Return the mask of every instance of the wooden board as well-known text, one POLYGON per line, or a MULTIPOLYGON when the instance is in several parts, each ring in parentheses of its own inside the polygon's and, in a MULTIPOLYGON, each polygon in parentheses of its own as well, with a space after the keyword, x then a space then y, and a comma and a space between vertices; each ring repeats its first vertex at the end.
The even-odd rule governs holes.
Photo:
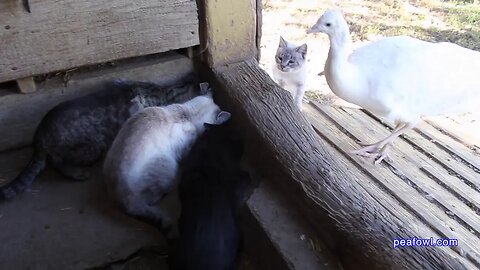
POLYGON ((49 0, 29 0, 32 13, 26 13, 21 5, 22 1, 0 1, 0 82, 61 70, 123 58, 156 53, 187 47, 199 44, 198 21, 196 2, 189 0, 146 0, 130 1, 122 0, 100 1, 88 0, 84 1, 70 0, 61 1, 49 0))
MULTIPOLYGON (((361 181, 358 172, 346 158, 337 158, 338 153, 334 151, 327 141, 318 137, 306 119, 293 104, 290 94, 278 87, 259 66, 255 60, 213 68, 213 74, 216 97, 221 106, 230 111, 247 134, 251 156, 258 168, 286 192, 306 218, 316 227, 324 242, 341 258, 344 269, 474 269, 473 264, 461 256, 461 252, 446 248, 392 248, 393 239, 417 237, 434 237, 448 232, 447 227, 442 231, 435 230, 411 214, 411 209, 400 207, 395 197, 388 193, 383 192, 384 187, 361 181)), ((469 244, 462 246, 469 255, 476 256, 475 247, 469 244)), ((461 232, 461 236, 469 237, 472 233, 466 230, 461 232)), ((405 187, 403 197, 409 197, 409 188, 405 187)), ((435 218, 439 219, 446 214, 437 211, 435 218)))
POLYGON ((254 0, 241 1, 237 0, 200 0, 202 10, 201 23, 203 32, 202 41, 205 44, 207 60, 210 66, 220 65, 242 61, 257 56, 258 51, 257 44, 257 2, 254 0))
POLYGON ((0 151, 11 148, 24 146, 30 144, 35 130, 40 121, 47 111, 59 103, 63 101, 87 94, 99 90, 94 86, 113 78, 124 78, 134 80, 144 80, 162 82, 175 80, 180 78, 188 73, 193 71, 193 65, 190 58, 176 54, 169 54, 158 59, 144 60, 137 63, 132 61, 126 65, 121 65, 111 68, 99 71, 93 71, 75 74, 69 79, 67 86, 61 81, 51 79, 39 84, 36 92, 28 94, 23 94, 4 90, 0 90, 0 135, 0 151))
MULTIPOLYGON (((370 176, 359 178, 359 181, 374 181, 397 199, 399 204, 397 207, 405 207, 416 215, 415 219, 421 220, 431 228, 439 233, 442 238, 453 238, 461 240, 459 246, 452 249, 470 259, 477 265, 480 265, 480 256, 477 248, 480 244, 479 233, 480 218, 477 205, 480 198, 480 192, 466 185, 459 179, 452 175, 424 153, 417 151, 421 147, 425 148, 434 143, 429 141, 417 143, 415 147, 407 143, 408 139, 399 139, 391 152, 392 160, 376 166, 369 163, 367 159, 350 155, 348 151, 358 148, 357 140, 378 140, 389 133, 381 124, 358 109, 340 108, 317 104, 313 102, 314 106, 307 105, 305 112, 315 128, 318 134, 327 139, 341 151, 343 155, 349 158, 353 166, 359 166, 367 172, 370 176), (435 176, 427 172, 435 172, 435 176)), ((435 155, 443 150, 438 147, 436 151, 429 147, 430 153, 435 155)), ((416 137, 415 132, 409 132, 407 137, 416 137)))

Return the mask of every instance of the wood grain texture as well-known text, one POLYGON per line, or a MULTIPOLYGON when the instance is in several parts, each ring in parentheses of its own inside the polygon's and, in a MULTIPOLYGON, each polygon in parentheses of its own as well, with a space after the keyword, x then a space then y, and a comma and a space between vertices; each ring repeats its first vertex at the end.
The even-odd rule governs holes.
MULTIPOLYGON (((362 179, 362 181, 374 180, 397 200, 400 205, 396 208, 403 207, 416 215, 414 219, 421 220, 428 226, 440 234, 440 238, 449 238, 462 239, 458 247, 452 248, 459 254, 464 254, 480 266, 480 256, 476 247, 480 246, 480 240, 478 236, 478 215, 464 203, 479 198, 478 192, 471 190, 467 187, 459 187, 471 196, 460 200, 455 195, 436 183, 442 181, 448 186, 460 185, 460 181, 444 170, 441 178, 433 179, 421 170, 425 167, 430 167, 441 173, 443 169, 427 158, 423 158, 421 152, 416 152, 414 148, 401 140, 396 141, 396 147, 390 153, 393 160, 376 166, 365 158, 352 155, 348 152, 359 147, 356 140, 364 140, 369 136, 374 136, 373 140, 386 136, 387 131, 373 119, 361 119, 363 113, 357 109, 337 108, 329 106, 316 105, 307 107, 306 112, 311 122, 319 134, 342 151, 342 154, 349 157, 352 163, 368 172, 370 177, 362 179)), ((421 238, 430 238, 427 234, 421 238)))
POLYGON ((129 1, 123 0, 101 1, 88 0, 84 1, 68 0, 63 1, 49 0, 30 0, 31 13, 26 13, 20 5, 14 5, 7 2, 21 2, 19 1, 0 1, 0 82, 86 65, 124 58, 168 51, 174 49, 187 47, 199 44, 198 22, 196 2, 189 0, 149 0, 129 1))
POLYGON ((207 43, 201 47, 207 48, 206 57, 210 66, 220 65, 245 60, 256 56, 257 52, 256 36, 257 32, 257 4, 255 0, 245 0, 241 1, 237 0, 199 0, 202 6, 201 26, 203 30, 202 42, 207 43))
POLYGON ((318 137, 304 116, 296 109, 288 92, 279 88, 258 65, 255 60, 213 68, 215 96, 221 106, 232 112, 249 136, 249 143, 254 152, 251 156, 276 184, 282 187, 308 220, 315 225, 322 238, 341 259, 345 269, 470 269, 471 265, 455 258, 446 249, 434 248, 414 248, 392 249, 392 239, 428 235, 432 231, 424 225, 412 226, 405 220, 391 212, 384 202, 379 201, 355 180, 358 176, 349 168, 349 164, 337 158, 324 141, 318 137))
MULTIPOLYGON (((474 166, 478 166, 476 161, 469 163, 466 157, 462 158, 460 151, 453 150, 449 151, 438 151, 440 143, 434 144, 428 136, 417 129, 418 132, 409 132, 405 135, 403 137, 407 142, 417 147, 424 153, 432 153, 429 157, 437 162, 446 168, 452 169, 454 173, 459 175, 464 179, 476 187, 478 191, 480 188, 480 170, 474 166), (463 162, 457 162, 458 159, 463 160, 463 162)), ((394 128, 394 123, 384 120, 383 119, 382 124, 392 129, 394 128)), ((380 121, 381 120, 369 113, 366 113, 370 116, 380 121)), ((449 148, 444 145, 444 150, 449 148)), ((472 157, 472 153, 470 153, 470 157, 472 157)))
POLYGON ((0 90, 0 135, 0 151, 11 148, 24 146, 30 144, 35 130, 45 113, 59 103, 66 100, 85 95, 98 90, 96 86, 108 80, 115 78, 122 78, 134 80, 144 80, 162 83, 163 82, 176 80, 193 71, 193 64, 189 58, 175 54, 168 54, 168 56, 159 59, 155 59, 127 65, 99 71, 91 71, 72 75, 67 85, 60 81, 52 79, 44 82, 38 85, 38 91, 28 94, 14 93, 0 90))
MULTIPOLYGON (((390 152, 393 160, 384 162, 394 169, 398 174, 411 180, 412 184, 426 192, 428 194, 435 195, 435 200, 446 209, 454 213, 464 222, 468 224, 480 236, 480 226, 479 217, 477 213, 479 209, 476 202, 480 201, 480 193, 476 190, 467 185, 454 175, 450 175, 448 169, 455 171, 459 163, 453 159, 447 167, 436 159, 431 159, 430 156, 442 156, 442 150, 434 147, 430 141, 418 141, 409 145, 410 139, 419 135, 415 132, 409 132, 400 139, 395 141, 395 146, 390 152), (432 175, 424 172, 440 172, 443 176, 435 180, 432 175), (462 202, 473 202, 472 209, 462 202), (446 191, 445 186, 450 188, 446 191)), ((348 134, 362 141, 378 141, 390 134, 382 125, 366 115, 359 110, 348 108, 336 108, 329 106, 314 105, 317 109, 326 115, 336 123, 346 130, 348 134), (370 140, 366 139, 370 136, 370 140)), ((472 177, 480 178, 480 175, 471 170, 472 177)), ((385 166, 377 166, 373 168, 379 169, 385 166)), ((356 149, 360 146, 357 146, 350 150, 356 149)), ((480 242, 476 243, 480 246, 480 242)))
MULTIPOLYGON (((413 175, 405 175, 395 167, 374 165, 366 159, 349 153, 353 149, 359 148, 357 142, 343 132, 349 132, 350 127, 344 125, 345 122, 355 122, 345 116, 338 122, 317 110, 313 105, 304 105, 304 113, 312 124, 316 132, 328 143, 327 147, 334 147, 336 151, 335 157, 347 164, 351 164, 350 168, 356 176, 355 180, 378 202, 382 204, 390 212, 404 221, 417 232, 416 237, 430 238, 428 237, 462 239, 458 247, 454 247, 450 250, 444 249, 453 257, 461 261, 469 269, 476 268, 465 257, 473 258, 478 261, 478 254, 476 246, 478 246, 478 239, 475 234, 464 228, 462 224, 457 222, 442 209, 438 207, 435 200, 409 185, 413 175), (460 254, 464 254, 463 258, 460 254)), ((437 195, 430 194, 433 198, 437 195)))

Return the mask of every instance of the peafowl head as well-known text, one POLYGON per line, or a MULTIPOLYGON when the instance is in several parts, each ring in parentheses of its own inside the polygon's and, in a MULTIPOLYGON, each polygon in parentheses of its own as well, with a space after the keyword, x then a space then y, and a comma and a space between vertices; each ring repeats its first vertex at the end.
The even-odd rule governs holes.
POLYGON ((348 26, 345 20, 341 11, 339 10, 327 10, 310 29, 307 30, 307 34, 314 33, 320 33, 318 32, 324 33, 330 36, 343 31, 348 30, 348 26))

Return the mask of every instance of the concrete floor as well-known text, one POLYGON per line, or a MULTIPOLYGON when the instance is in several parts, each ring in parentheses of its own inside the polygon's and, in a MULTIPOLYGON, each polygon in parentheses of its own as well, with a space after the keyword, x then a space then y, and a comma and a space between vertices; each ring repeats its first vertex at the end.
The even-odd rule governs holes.
MULTIPOLYGON (((0 269, 62 270, 75 269, 140 269, 140 267, 134 267, 139 255, 130 256, 143 247, 154 247, 142 252, 153 258, 146 264, 155 264, 156 269, 165 269, 162 251, 166 251, 166 244, 163 237, 156 228, 125 215, 107 198, 105 189, 97 171, 91 179, 84 182, 74 182, 52 171, 45 171, 33 185, 31 189, 9 201, 0 203, 0 269)), ((28 161, 31 153, 30 148, 0 153, 0 184, 3 184, 14 177, 28 161)))
MULTIPOLYGON (((166 269, 167 247, 164 237, 156 228, 128 216, 115 206, 107 196, 99 168, 95 168, 90 179, 83 182, 76 182, 65 178, 52 170, 45 171, 29 190, 7 202, 0 202, 0 269, 59 270, 81 269, 98 270, 159 270, 166 269)), ((243 251, 240 255, 239 270, 263 269, 268 270, 297 269, 301 270, 320 269, 328 270, 337 269, 338 262, 332 259, 324 247, 317 246, 314 234, 302 220, 298 213, 271 184, 260 184, 251 195, 246 205, 242 220, 244 236, 243 251)), ((15 177, 31 157, 31 148, 0 153, 0 185, 4 184, 15 177)))

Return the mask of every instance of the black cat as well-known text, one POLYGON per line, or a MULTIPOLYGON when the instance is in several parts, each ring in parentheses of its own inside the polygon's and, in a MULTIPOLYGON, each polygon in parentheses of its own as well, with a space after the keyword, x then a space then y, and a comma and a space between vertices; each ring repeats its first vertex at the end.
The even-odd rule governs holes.
POLYGON ((219 125, 212 125, 206 124, 206 130, 197 140, 187 157, 182 162, 182 174, 179 189, 180 200, 182 208, 179 224, 180 237, 172 248, 172 253, 169 257, 169 265, 171 269, 182 270, 225 270, 236 269, 237 259, 240 243, 239 212, 244 202, 247 189, 250 183, 249 174, 240 168, 240 160, 243 153, 243 143, 229 127, 229 124, 219 125))
POLYGON ((206 89, 201 89, 195 76, 190 74, 178 82, 167 86, 161 86, 154 83, 133 81, 116 80, 105 84, 100 91, 83 97, 61 103, 52 109, 46 114, 37 128, 33 141, 34 151, 33 157, 27 166, 16 178, 6 185, 0 188, 0 199, 9 199, 28 188, 41 171, 46 167, 47 161, 63 174, 77 180, 83 180, 89 177, 87 167, 91 166, 105 154, 125 121, 131 116, 146 107, 164 105, 184 102, 202 93, 206 89))

